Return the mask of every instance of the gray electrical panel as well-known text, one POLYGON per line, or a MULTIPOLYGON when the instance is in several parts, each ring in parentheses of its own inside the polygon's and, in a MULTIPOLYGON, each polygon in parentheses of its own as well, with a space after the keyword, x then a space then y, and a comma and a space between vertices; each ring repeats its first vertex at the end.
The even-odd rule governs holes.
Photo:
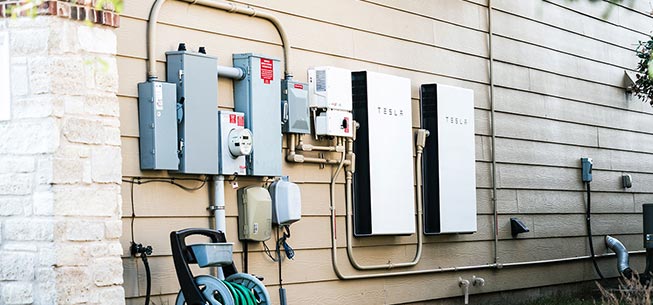
POLYGON ((146 82, 138 84, 139 131, 140 153, 140 168, 143 170, 177 170, 179 163, 177 152, 177 122, 176 99, 176 89, 175 84, 155 81, 153 82, 146 82))
POLYGON ((217 70, 217 58, 198 53, 184 51, 166 52, 167 60, 167 81, 177 85, 178 129, 178 142, 180 162, 178 172, 192 174, 219 174, 218 153, 219 148, 218 117, 217 105, 218 101, 217 70))
POLYGON ((294 81, 292 80, 282 80, 282 121, 283 123, 282 130, 284 133, 311 134, 310 123, 310 114, 308 92, 308 84, 294 81))
POLYGON ((252 130, 254 147, 251 154, 247 159, 247 174, 254 176, 281 176, 282 156, 281 111, 279 104, 281 100, 281 92, 280 67, 279 60, 264 56, 248 53, 246 54, 233 54, 233 61, 234 67, 242 68, 247 74, 245 79, 234 81, 234 89, 235 111, 245 113, 245 127, 252 130))

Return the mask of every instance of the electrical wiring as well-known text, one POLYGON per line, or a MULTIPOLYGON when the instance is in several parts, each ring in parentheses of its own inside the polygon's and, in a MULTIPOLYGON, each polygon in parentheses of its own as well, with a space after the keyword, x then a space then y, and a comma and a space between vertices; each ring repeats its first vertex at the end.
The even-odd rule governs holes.
POLYGON ((173 178, 175 177, 167 178, 154 178, 137 177, 130 179, 122 179, 123 182, 128 183, 142 185, 142 184, 157 183, 169 183, 187 191, 196 191, 202 189, 206 184, 208 180, 207 178, 202 179, 192 178, 173 178), (201 182, 201 184, 195 187, 189 187, 181 184, 175 181, 192 181, 201 182))

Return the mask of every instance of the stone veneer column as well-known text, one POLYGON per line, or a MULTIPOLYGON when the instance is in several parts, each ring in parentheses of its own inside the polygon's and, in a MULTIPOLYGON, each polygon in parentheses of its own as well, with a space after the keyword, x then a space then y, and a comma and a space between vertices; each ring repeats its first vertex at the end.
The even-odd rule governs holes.
MULTIPOLYGON (((116 95, 118 84, 116 61, 116 36, 112 27, 83 22, 70 17, 72 4, 60 1, 47 1, 37 17, 0 18, 0 34, 9 34, 10 47, 11 117, 10 121, 0 121, 0 305, 23 304, 124 304, 120 238, 121 232, 121 161, 118 101, 116 95), (65 9, 57 13, 57 5, 65 9)), ((104 13, 92 11, 89 1, 81 1, 82 6, 72 8, 78 12, 84 8, 87 21, 103 24, 94 18, 104 13)), ((7 1, 0 1, 0 10, 7 11, 7 1)), ((111 26, 117 17, 113 16, 111 26)))

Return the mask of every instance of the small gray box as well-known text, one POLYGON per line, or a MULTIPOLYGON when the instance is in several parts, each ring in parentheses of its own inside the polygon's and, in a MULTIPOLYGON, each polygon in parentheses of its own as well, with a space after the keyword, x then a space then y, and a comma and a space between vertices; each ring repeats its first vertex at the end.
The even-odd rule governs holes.
POLYGON ((282 80, 282 108, 283 122, 282 131, 286 133, 307 134, 311 134, 310 123, 310 115, 308 93, 308 84, 289 80, 282 80))
POLYGON ((280 105, 281 95, 280 67, 279 60, 264 56, 249 53, 245 54, 233 54, 234 67, 242 68, 247 74, 245 79, 234 81, 234 89, 235 111, 245 113, 245 127, 251 130, 253 134, 253 152, 247 159, 247 174, 254 176, 281 176, 282 168, 282 159, 281 109, 280 105))
POLYGON ((138 84, 139 129, 140 155, 140 168, 143 170, 177 170, 179 163, 177 152, 177 130, 176 91, 175 84, 155 81, 153 82, 146 82, 138 84))
POLYGON ((166 52, 167 60, 167 81, 177 84, 177 102, 181 107, 181 122, 178 127, 178 138, 180 150, 180 159, 179 172, 191 174, 219 174, 218 153, 219 148, 218 117, 217 58, 198 53, 183 51, 166 52))

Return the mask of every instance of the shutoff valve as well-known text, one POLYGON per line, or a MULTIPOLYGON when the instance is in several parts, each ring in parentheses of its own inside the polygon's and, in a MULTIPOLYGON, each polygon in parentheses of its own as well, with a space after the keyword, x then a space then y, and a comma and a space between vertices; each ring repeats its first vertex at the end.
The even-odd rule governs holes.
POLYGON ((236 158, 242 156, 247 156, 251 154, 253 141, 252 132, 248 129, 233 129, 229 134, 228 138, 229 140, 229 150, 233 158, 236 158))

